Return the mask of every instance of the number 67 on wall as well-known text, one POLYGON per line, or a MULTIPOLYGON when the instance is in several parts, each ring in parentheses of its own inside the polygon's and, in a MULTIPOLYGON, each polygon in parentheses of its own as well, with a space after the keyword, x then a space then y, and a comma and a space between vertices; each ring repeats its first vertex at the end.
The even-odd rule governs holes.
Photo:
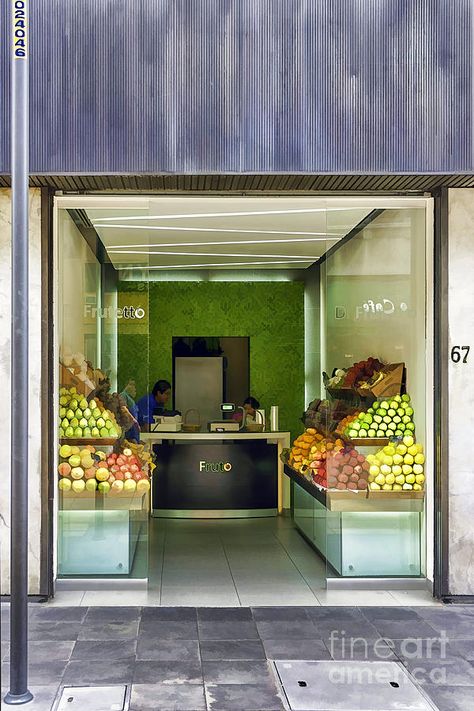
POLYGON ((453 346, 451 350, 451 358, 452 362, 457 363, 467 363, 470 350, 470 346, 453 346))

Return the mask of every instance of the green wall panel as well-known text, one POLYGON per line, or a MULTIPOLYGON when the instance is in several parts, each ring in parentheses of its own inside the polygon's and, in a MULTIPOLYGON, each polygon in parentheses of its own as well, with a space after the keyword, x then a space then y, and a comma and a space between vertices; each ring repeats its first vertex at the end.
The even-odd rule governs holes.
MULTIPOLYGON (((132 323, 119 320, 118 361, 120 385, 131 376, 136 378, 139 397, 159 378, 172 379, 172 336, 250 336, 250 372, 251 394, 259 399, 263 408, 268 412, 272 403, 280 406, 280 429, 298 432, 302 429, 299 420, 304 409, 304 284, 300 282, 149 282, 147 286, 149 341, 146 333, 130 333, 132 323)), ((120 283, 119 303, 129 301, 131 296, 145 292, 143 283, 120 283)))

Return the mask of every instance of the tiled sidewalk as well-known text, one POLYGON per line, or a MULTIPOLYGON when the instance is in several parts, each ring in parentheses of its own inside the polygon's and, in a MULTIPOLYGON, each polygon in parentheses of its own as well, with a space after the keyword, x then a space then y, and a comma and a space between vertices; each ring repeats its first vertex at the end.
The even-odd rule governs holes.
MULTIPOLYGON (((399 659, 412 671, 441 711, 474 711, 474 607, 281 607, 261 608, 59 607, 32 605, 30 609, 30 687, 35 694, 35 701, 23 708, 33 711, 49 711, 60 684, 80 684, 132 683, 131 711, 275 711, 285 708, 271 672, 269 660, 278 659, 318 660, 323 659, 399 659), (427 642, 444 634, 447 638, 447 644, 427 642), (388 643, 374 643, 384 636, 388 643)), ((8 684, 8 627, 9 607, 2 604, 2 686, 8 684)))

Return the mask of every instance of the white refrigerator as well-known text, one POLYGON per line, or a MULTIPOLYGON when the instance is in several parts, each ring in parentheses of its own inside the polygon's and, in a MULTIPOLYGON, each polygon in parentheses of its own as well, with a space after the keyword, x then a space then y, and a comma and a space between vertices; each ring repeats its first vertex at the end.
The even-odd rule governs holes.
MULTIPOLYGON (((200 414, 202 430, 206 428, 208 421, 223 419, 220 406, 223 401, 224 385, 224 366, 222 357, 176 357, 174 364, 174 380, 175 408, 182 413, 183 419, 187 410, 192 409, 198 410, 200 414)), ((190 422, 196 422, 195 414, 190 418, 190 422)))

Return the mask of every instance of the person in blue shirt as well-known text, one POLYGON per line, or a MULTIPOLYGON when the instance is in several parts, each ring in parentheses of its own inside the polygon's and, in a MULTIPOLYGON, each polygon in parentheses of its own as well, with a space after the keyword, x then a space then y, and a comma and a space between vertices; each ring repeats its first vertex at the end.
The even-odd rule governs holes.
POLYGON ((170 398, 171 394, 171 384, 165 380, 159 380, 154 384, 152 392, 142 397, 136 404, 138 412, 138 421, 140 426, 144 431, 149 429, 150 424, 154 421, 152 416, 162 414, 166 411, 166 405, 170 398))

